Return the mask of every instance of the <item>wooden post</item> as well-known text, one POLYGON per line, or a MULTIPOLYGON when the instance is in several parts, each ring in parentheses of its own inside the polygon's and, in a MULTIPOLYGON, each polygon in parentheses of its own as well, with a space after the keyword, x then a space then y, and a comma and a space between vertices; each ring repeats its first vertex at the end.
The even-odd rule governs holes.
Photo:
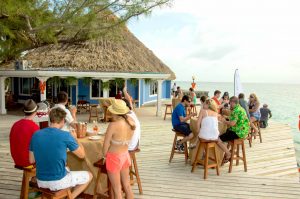
POLYGON ((7 112, 5 106, 5 81, 6 77, 0 77, 0 114, 6 114, 7 112))
POLYGON ((161 107, 162 91, 162 86, 163 80, 157 80, 158 84, 157 91, 157 105, 156 116, 161 116, 162 114, 161 107))

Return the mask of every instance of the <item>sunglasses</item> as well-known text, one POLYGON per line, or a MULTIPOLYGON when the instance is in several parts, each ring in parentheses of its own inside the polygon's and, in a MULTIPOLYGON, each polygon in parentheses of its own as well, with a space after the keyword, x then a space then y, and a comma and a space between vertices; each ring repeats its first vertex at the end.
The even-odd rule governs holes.
POLYGON ((254 98, 254 96, 250 96, 250 98, 254 98))

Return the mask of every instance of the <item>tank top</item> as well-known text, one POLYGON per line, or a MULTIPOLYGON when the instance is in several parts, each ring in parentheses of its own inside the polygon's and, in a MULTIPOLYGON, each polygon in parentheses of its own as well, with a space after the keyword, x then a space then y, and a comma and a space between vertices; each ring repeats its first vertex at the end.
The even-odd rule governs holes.
POLYGON ((218 124, 218 120, 217 117, 213 116, 208 116, 208 113, 206 109, 206 117, 203 118, 201 124, 201 128, 198 136, 203 139, 210 140, 217 140, 219 136, 218 124))

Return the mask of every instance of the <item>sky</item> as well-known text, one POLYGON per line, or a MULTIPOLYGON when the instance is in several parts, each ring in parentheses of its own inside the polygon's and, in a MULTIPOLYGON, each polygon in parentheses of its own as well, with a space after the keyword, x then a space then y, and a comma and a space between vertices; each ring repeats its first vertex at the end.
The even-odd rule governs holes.
POLYGON ((191 81, 193 74, 197 81, 220 82, 232 82, 235 69, 239 69, 240 78, 242 82, 262 82, 300 84, 300 0, 173 0, 172 5, 154 9, 150 16, 144 16, 131 20, 128 24, 130 30, 169 67, 175 72, 178 81, 191 81))

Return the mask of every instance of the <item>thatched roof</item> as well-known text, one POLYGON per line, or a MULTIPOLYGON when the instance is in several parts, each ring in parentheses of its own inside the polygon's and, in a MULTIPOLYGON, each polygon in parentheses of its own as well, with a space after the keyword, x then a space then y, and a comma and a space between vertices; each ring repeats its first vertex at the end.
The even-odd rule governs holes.
MULTIPOLYGON (((171 74, 170 79, 176 79, 174 72, 169 69, 158 57, 141 42, 125 27, 120 34, 120 37, 113 39, 106 39, 90 40, 85 42, 72 44, 53 44, 40 47, 29 51, 22 59, 30 61, 32 64, 32 69, 49 70, 53 70, 57 69, 61 70, 66 69, 72 71, 118 72, 156 73, 171 74)), ((13 67, 11 63, 9 67, 13 67)))

